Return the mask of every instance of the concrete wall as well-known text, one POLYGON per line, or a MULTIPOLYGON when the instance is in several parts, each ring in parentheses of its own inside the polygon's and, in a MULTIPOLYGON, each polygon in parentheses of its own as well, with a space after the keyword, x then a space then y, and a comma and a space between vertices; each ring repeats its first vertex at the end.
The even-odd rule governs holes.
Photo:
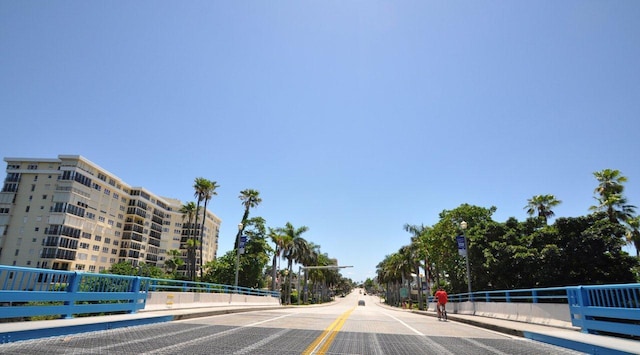
POLYGON ((226 305, 245 305, 249 306, 264 305, 279 305, 281 301, 277 298, 268 296, 258 296, 235 294, 213 293, 168 292, 149 292, 147 298, 144 310, 151 310, 174 309, 188 308, 211 307, 226 305))
MULTIPOLYGON (((474 305, 475 307, 475 315, 478 316, 510 320, 552 326, 572 328, 571 317, 568 304, 527 303, 476 302, 474 304, 470 302, 453 303, 449 302, 446 307, 449 314, 474 314, 474 305)), ((429 309, 435 309, 435 303, 431 303, 429 309)))

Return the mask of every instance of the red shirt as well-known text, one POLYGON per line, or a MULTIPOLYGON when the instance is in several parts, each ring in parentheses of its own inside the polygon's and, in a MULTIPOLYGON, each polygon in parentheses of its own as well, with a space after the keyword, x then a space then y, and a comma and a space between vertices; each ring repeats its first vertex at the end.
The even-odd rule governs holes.
POLYGON ((435 293, 435 297, 437 298, 439 304, 446 304, 448 301, 448 296, 445 290, 439 290, 435 293))

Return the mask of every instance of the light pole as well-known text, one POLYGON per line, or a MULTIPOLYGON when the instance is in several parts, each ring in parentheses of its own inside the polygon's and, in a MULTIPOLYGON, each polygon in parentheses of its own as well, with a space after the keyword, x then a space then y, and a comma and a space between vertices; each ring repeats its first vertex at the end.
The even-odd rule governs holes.
MULTIPOLYGON (((469 299, 472 303, 473 304, 472 290, 471 281, 470 271, 469 254, 469 245, 467 237, 465 231, 466 230, 468 225, 466 221, 463 220, 460 224, 460 227, 462 230, 465 243, 465 249, 466 255, 465 254, 466 263, 466 270, 468 290, 468 295, 469 299)), ((475 314, 475 308, 473 313, 475 314)))
POLYGON ((239 269, 240 249, 240 240, 242 232, 243 227, 243 223, 239 223, 238 226, 238 231, 236 241, 237 251, 237 255, 235 267, 235 280, 234 285, 235 289, 235 293, 238 293, 238 287, 239 269))
POLYGON ((469 293, 469 300, 473 309, 473 314, 476 315, 476 306, 473 301, 473 297, 471 294, 471 271, 469 267, 469 241, 467 238, 467 233, 464 232, 467 228, 467 222, 463 221, 459 223, 462 230, 462 235, 464 238, 464 249, 466 253, 465 259, 467 260, 467 289, 469 293))

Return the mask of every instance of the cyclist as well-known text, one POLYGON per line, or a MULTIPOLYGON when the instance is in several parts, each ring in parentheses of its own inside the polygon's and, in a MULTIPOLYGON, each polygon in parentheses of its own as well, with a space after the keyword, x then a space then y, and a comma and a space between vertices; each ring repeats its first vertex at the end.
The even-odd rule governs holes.
POLYGON ((445 321, 446 319, 446 304, 448 301, 448 297, 447 293, 443 288, 442 286, 439 286, 438 289, 434 295, 437 300, 437 308, 438 320, 439 320, 444 317, 445 321))

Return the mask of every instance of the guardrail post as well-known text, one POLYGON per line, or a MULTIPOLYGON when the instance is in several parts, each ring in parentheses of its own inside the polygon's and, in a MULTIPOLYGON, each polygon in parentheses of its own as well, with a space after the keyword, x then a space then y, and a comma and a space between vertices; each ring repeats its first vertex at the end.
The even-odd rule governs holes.
POLYGON ((532 290, 532 303, 538 303, 538 291, 536 290, 532 290))
POLYGON ((69 274, 67 289, 67 296, 64 302, 64 307, 65 313, 61 316, 66 319, 73 318, 73 309, 75 305, 76 294, 79 290, 80 283, 81 279, 81 276, 78 272, 74 272, 69 274))

